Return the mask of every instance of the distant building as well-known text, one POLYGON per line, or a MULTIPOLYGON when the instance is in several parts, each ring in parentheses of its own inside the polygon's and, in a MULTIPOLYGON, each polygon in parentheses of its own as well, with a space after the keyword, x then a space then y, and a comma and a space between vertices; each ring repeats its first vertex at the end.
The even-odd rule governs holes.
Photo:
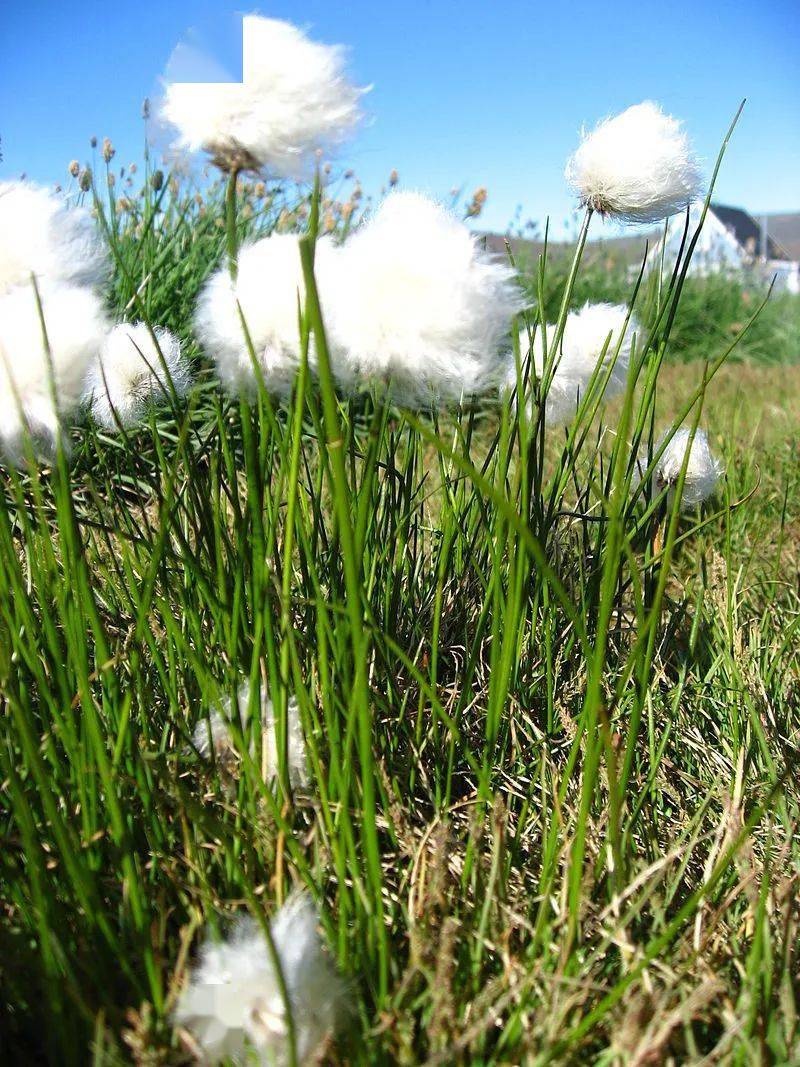
MULTIPOLYGON (((692 257, 689 273, 696 276, 720 273, 736 274, 756 284, 770 283, 774 276, 776 290, 800 293, 800 213, 766 215, 757 219, 744 210, 712 202, 692 257)), ((584 262, 603 264, 610 270, 626 266, 633 277, 638 273, 647 249, 648 264, 655 266, 661 261, 664 227, 626 236, 603 236, 603 228, 597 224, 584 252, 584 262)), ((510 252, 516 262, 528 270, 534 269, 545 244, 539 239, 490 233, 478 234, 484 248, 505 260, 510 252)), ((669 220, 666 245, 663 251, 665 268, 671 270, 681 247, 686 223, 685 215, 678 215, 669 220)), ((551 262, 570 260, 575 248, 574 240, 548 242, 548 255, 551 262)), ((687 244, 698 229, 703 204, 694 204, 690 210, 687 244)))
MULTIPOLYGON (((770 229, 770 216, 764 216, 758 221, 744 210, 712 202, 693 253, 689 271, 690 275, 700 276, 715 273, 748 274, 756 281, 772 281, 774 276, 776 289, 796 293, 800 292, 800 265, 797 258, 793 258, 770 229)), ((684 237, 685 217, 677 216, 669 221, 666 242, 659 242, 649 256, 651 264, 658 265, 663 254, 666 267, 671 267, 679 254, 684 237)), ((690 209, 687 243, 698 228, 703 206, 696 204, 690 209)), ((793 216, 777 216, 783 220, 789 220, 793 216)))

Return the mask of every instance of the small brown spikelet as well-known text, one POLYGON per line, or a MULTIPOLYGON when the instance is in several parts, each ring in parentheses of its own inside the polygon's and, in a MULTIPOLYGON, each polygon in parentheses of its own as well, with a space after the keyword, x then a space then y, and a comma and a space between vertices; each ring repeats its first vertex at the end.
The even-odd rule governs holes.
POLYGON ((105 162, 109 163, 115 154, 115 150, 111 141, 108 137, 103 138, 102 151, 102 155, 105 162))
POLYGON ((480 215, 488 198, 488 190, 484 187, 479 187, 473 194, 472 199, 466 210, 467 217, 473 218, 480 215))
POLYGON ((78 177, 80 172, 80 166, 77 160, 72 160, 69 165, 68 170, 69 174, 74 178, 78 177))

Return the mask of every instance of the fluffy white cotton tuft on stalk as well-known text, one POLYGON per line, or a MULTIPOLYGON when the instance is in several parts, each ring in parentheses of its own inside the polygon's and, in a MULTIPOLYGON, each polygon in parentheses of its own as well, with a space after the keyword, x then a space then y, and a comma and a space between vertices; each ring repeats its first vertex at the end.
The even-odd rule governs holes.
POLYGON ((88 362, 97 356, 108 328, 100 298, 90 289, 43 280, 37 285, 42 308, 40 312, 33 283, 18 285, 0 295, 0 441, 4 455, 11 462, 18 463, 26 456, 25 437, 30 434, 35 453, 50 456, 54 451, 60 419, 74 409, 80 400, 88 362), (42 326, 42 319, 45 324, 49 355, 42 326))
POLYGON ((680 122, 664 113, 656 103, 646 101, 602 122, 590 133, 584 134, 582 142, 567 164, 566 177, 577 193, 582 204, 602 214, 633 223, 653 223, 683 210, 702 194, 703 184, 699 166, 680 122))
MULTIPOLYGON (((715 457, 711 451, 705 431, 698 428, 695 433, 689 454, 681 501, 683 507, 692 507, 698 505, 713 495, 724 472, 723 465, 715 457)), ((672 487, 677 484, 689 445, 690 429, 680 428, 669 442, 658 464, 656 471, 656 480, 659 488, 672 487)), ((664 440, 663 434, 659 446, 664 440)))
MULTIPOLYGON (((694 507, 702 503, 713 495, 724 472, 723 464, 712 454, 705 431, 697 428, 689 455, 680 506, 684 508, 694 507)), ((689 444, 690 429, 680 427, 671 438, 657 464, 654 479, 657 493, 669 488, 671 497, 678 482, 689 444)), ((638 476, 642 477, 648 465, 648 457, 644 456, 638 460, 638 476)), ((666 434, 662 434, 655 446, 656 454, 664 441, 666 434)))
POLYGON ((390 384, 393 398, 406 406, 454 403, 497 386, 502 367, 500 347, 522 302, 510 268, 482 253, 469 229, 436 202, 414 192, 393 192, 375 214, 342 248, 331 297, 325 309, 329 334, 344 354, 335 360, 337 375, 346 386, 358 381, 390 384))
MULTIPOLYGON (((211 710, 208 720, 203 719, 197 724, 193 737, 194 745, 203 757, 209 757, 213 749, 215 759, 225 773, 231 773, 238 757, 230 727, 231 717, 231 700, 227 698, 211 710)), ((276 779, 279 775, 278 741, 275 709, 265 690, 261 690, 260 701, 262 751, 256 751, 254 735, 250 742, 250 755, 262 766, 266 780, 276 779)), ((287 715, 287 769, 289 784, 296 789, 308 784, 308 771, 305 744, 297 700, 293 696, 288 700, 287 715)), ((246 735, 250 714, 250 684, 246 683, 238 690, 237 701, 239 721, 246 735)))
MULTIPOLYGON (((548 389, 546 403, 546 421, 549 426, 562 426, 572 421, 597 366, 602 361, 601 376, 611 367, 603 398, 609 400, 624 392, 634 334, 638 333, 638 324, 633 315, 625 328, 628 310, 624 305, 586 303, 580 310, 568 314, 559 351, 555 358, 555 372, 548 389)), ((537 377, 541 378, 544 367, 544 335, 539 327, 535 332, 531 354, 537 377)), ((505 385, 509 391, 517 386, 517 367, 512 356, 507 372, 505 385)), ((524 364, 531 346, 528 331, 520 332, 520 354, 524 364)), ((554 359, 551 347, 555 339, 556 325, 548 325, 546 329, 549 363, 554 359)))
POLYGON ((315 43, 291 23, 252 15, 243 18, 243 81, 239 83, 167 83, 161 116, 180 132, 175 146, 192 151, 205 150, 223 170, 264 170, 275 177, 300 177, 312 167, 315 151, 333 149, 351 134, 361 118, 360 100, 365 90, 353 86, 346 76, 344 49, 315 43))
POLYGON ((117 429, 118 422, 125 427, 132 426, 142 419, 150 405, 167 402, 174 392, 177 397, 185 395, 192 381, 190 366, 182 354, 179 340, 167 329, 160 327, 153 329, 158 346, 144 323, 121 323, 112 328, 106 337, 100 354, 90 368, 85 389, 85 398, 96 420, 107 429, 117 429))
MULTIPOLYGON (((200 296, 195 317, 196 333, 206 352, 214 361, 223 384, 231 391, 256 387, 258 376, 247 341, 249 336, 267 392, 284 399, 290 392, 299 368, 301 349, 298 308, 305 305, 305 289, 297 235, 276 234, 242 248, 239 254, 237 280, 232 282, 227 266, 221 267, 209 280, 200 296)), ((336 251, 329 239, 317 241, 315 256, 315 276, 323 305, 330 281, 336 251)), ((309 351, 309 365, 315 367, 313 341, 309 351)))
MULTIPOLYGON (((190 1032, 208 1063, 215 1064, 228 1057, 238 1064, 252 1063, 282 1065, 289 1062, 289 1035, 284 998, 263 931, 253 919, 240 920, 228 941, 206 945, 175 1010, 175 1022, 190 1032)), ((297 1063, 309 1064, 335 1029, 343 987, 323 947, 316 907, 307 893, 295 893, 282 906, 269 925, 286 988, 294 1028, 297 1063)))
POLYGON ((103 284, 108 272, 108 258, 89 212, 80 207, 70 208, 62 198, 43 188, 27 182, 15 181, 0 183, 0 293, 18 285, 29 285, 32 273, 42 282, 59 282, 82 286, 103 284))

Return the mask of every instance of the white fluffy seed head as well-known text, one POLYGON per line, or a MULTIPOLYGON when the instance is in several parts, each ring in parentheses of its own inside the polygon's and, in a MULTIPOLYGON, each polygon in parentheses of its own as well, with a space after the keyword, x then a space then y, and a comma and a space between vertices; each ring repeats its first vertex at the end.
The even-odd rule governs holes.
POLYGON ((79 207, 69 208, 62 198, 41 187, 26 181, 0 182, 0 293, 18 285, 29 285, 32 273, 42 282, 87 286, 103 284, 108 274, 108 257, 89 212, 79 207))
MULTIPOLYGON (((212 751, 221 770, 228 775, 232 774, 239 757, 235 747, 230 727, 231 717, 230 697, 211 708, 208 719, 199 720, 193 735, 194 746, 203 757, 209 757, 212 751)), ((256 752, 256 737, 251 737, 249 753, 257 762, 261 762, 266 780, 275 780, 279 775, 278 741, 275 708, 264 689, 260 695, 260 709, 262 750, 256 752)), ((287 770, 289 782, 293 789, 303 788, 309 781, 305 744, 297 700, 293 696, 288 700, 287 717, 287 770)), ((240 722, 246 735, 250 714, 250 682, 241 686, 237 695, 237 708, 240 722)))
POLYGON ((100 354, 90 367, 85 388, 85 398, 95 419, 107 429, 114 430, 120 424, 125 427, 133 426, 142 419, 150 405, 166 402, 174 393, 179 397, 185 395, 192 381, 190 366, 182 355, 180 341, 166 328, 157 327, 153 330, 158 346, 144 323, 122 323, 113 327, 107 334, 100 354))
POLYGON ((371 219, 348 240, 339 252, 340 260, 326 312, 326 323, 343 355, 337 362, 337 375, 345 386, 358 381, 390 384, 393 398, 410 407, 439 403, 453 403, 496 386, 501 370, 500 346, 522 301, 510 268, 482 253, 468 228, 434 201, 410 191, 391 193, 371 219))
MULTIPOLYGON (((256 1062, 262 1064, 281 1065, 289 1062, 288 1031, 285 1006, 264 934, 253 918, 241 919, 227 941, 207 944, 177 1004, 174 1021, 191 1033, 209 1063, 215 1064, 228 1057, 237 1063, 256 1062)), ((269 925, 285 983, 294 1026, 297 1060, 301 1064, 309 1063, 335 1029, 342 998, 342 984, 326 954, 320 933, 318 912, 308 893, 297 893, 288 898, 269 925)))
MULTIPOLYGON (((713 495, 724 472, 724 466, 712 454, 705 431, 697 428, 689 455, 680 507, 689 508, 699 505, 713 495)), ((668 487, 673 492, 679 478, 689 444, 690 429, 680 428, 672 437, 658 463, 655 472, 655 485, 658 493, 668 487)), ((640 474, 646 469, 647 461, 645 456, 639 462, 640 474)), ((662 434, 656 445, 656 453, 664 441, 666 434, 662 434)))
MULTIPOLYGON (((274 234, 241 249, 239 257, 237 279, 233 283, 227 266, 223 265, 209 280, 200 296, 195 317, 196 333, 206 352, 214 361, 223 384, 231 391, 256 388, 258 377, 247 341, 249 335, 266 389, 276 397, 285 398, 290 392, 299 368, 301 352, 298 308, 305 305, 305 287, 301 265, 298 236, 291 234, 274 234)), ((317 242, 315 254, 315 276, 323 308, 336 253, 330 240, 323 238, 317 242)), ((309 349, 309 364, 313 371, 316 362, 313 342, 309 349)))
POLYGON ((25 441, 26 431, 31 435, 35 452, 48 456, 53 453, 60 419, 71 412, 79 402, 88 364, 99 352, 108 326, 100 298, 89 288, 42 281, 37 284, 42 307, 41 316, 33 283, 19 285, 0 295, 0 444, 8 461, 19 463, 26 454, 25 441), (43 317, 52 363, 52 376, 42 328, 43 317), (54 385, 56 405, 51 397, 54 385))
POLYGON ((177 147, 192 151, 205 150, 222 169, 264 169, 275 177, 301 177, 308 171, 318 150, 332 150, 350 135, 361 118, 360 99, 364 91, 352 85, 346 75, 343 48, 315 43, 289 22, 250 15, 243 19, 243 83, 167 83, 161 113, 165 120, 179 129, 177 147))
MULTIPOLYGON (((625 328, 628 311, 627 306, 604 303, 587 303, 580 310, 569 313, 546 400, 546 421, 549 426, 563 426, 572 421, 598 363, 603 363, 602 375, 614 363, 603 394, 606 401, 622 393, 625 387, 634 335, 640 329, 633 315, 625 328)), ((535 332, 531 354, 537 377, 541 377, 544 367, 544 337, 539 327, 535 332)), ((517 387, 517 372, 515 360, 511 357, 506 374, 506 390, 517 387)), ((527 330, 520 332, 520 353, 524 364, 531 347, 527 330)), ((556 325, 547 325, 546 330, 549 361, 553 360, 552 345, 555 339, 556 325)))
POLYGON ((602 214, 633 223, 650 223, 659 221, 684 209, 702 194, 702 176, 687 137, 679 121, 663 113, 657 104, 646 101, 602 122, 590 133, 584 134, 582 142, 567 164, 566 176, 583 204, 602 214))

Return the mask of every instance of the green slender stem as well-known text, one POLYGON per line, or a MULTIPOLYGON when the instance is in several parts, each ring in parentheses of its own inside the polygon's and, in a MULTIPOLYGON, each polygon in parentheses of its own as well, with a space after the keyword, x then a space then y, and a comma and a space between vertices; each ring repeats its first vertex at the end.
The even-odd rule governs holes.
POLYGON ((228 266, 232 282, 236 282, 238 274, 238 245, 237 222, 237 185, 240 172, 238 169, 232 169, 229 174, 226 188, 225 203, 226 242, 228 266))

